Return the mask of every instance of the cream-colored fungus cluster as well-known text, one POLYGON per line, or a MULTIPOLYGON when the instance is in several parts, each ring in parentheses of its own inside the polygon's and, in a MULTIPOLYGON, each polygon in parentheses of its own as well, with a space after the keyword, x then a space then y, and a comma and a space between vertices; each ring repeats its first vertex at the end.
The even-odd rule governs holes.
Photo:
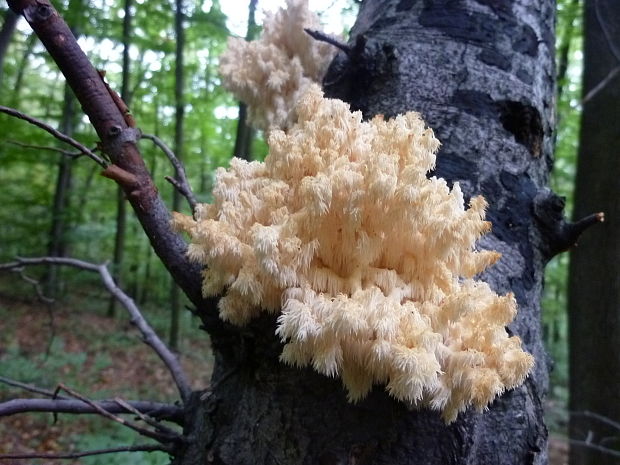
POLYGON ((519 337, 508 337, 505 327, 515 317, 516 305, 512 295, 499 296, 473 277, 500 258, 497 252, 475 250, 475 241, 491 227, 484 219, 486 203, 482 197, 473 198, 466 210, 458 183, 450 189, 443 179, 426 176, 434 165, 439 142, 416 113, 407 113, 386 122, 381 116, 364 123, 360 112, 351 113, 344 101, 325 99, 317 86, 310 86, 296 106, 298 121, 287 131, 273 130, 268 139, 270 151, 264 163, 233 159, 230 168, 217 170, 213 204, 199 206, 195 219, 177 214, 176 225, 191 235, 190 258, 205 265, 204 295, 223 295, 218 308, 223 319, 242 326, 263 311, 279 312, 277 333, 286 344, 281 357, 287 363, 303 366, 311 365, 322 374, 341 377, 351 401, 363 398, 375 384, 383 384, 392 396, 416 406, 426 405, 441 412, 448 423, 470 404, 481 410, 501 392, 522 383, 533 364, 533 358, 521 349, 519 337))
POLYGON ((220 69, 225 87, 234 93, 236 97, 248 104, 250 120, 256 128, 266 130, 275 127, 283 129, 289 128, 295 120, 294 107, 309 85, 321 81, 335 53, 335 48, 323 42, 318 42, 305 33, 304 28, 316 29, 320 28, 318 17, 308 9, 307 0, 287 0, 287 8, 281 10, 265 19, 263 33, 258 40, 248 42, 239 38, 230 38, 227 49, 220 59, 220 69))

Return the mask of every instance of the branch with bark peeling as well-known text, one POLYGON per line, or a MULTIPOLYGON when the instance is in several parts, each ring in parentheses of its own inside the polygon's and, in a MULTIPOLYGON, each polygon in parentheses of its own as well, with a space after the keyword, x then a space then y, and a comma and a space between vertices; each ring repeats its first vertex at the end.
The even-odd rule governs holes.
POLYGON ((134 301, 117 286, 105 264, 98 265, 76 259, 56 257, 39 257, 35 258, 18 258, 13 262, 0 264, 0 270, 13 270, 35 265, 50 264, 67 266, 95 272, 99 274, 105 287, 130 314, 132 324, 136 326, 142 334, 144 342, 151 347, 167 367, 173 378, 183 402, 187 401, 191 392, 190 383, 177 358, 157 335, 153 329, 142 315, 134 301))
POLYGON ((23 15, 57 64, 90 120, 100 139, 103 152, 109 156, 112 163, 102 173, 117 182, 123 189, 154 249, 176 282, 198 309, 204 308, 205 301, 202 296, 200 266, 190 262, 186 256, 187 246, 179 234, 173 231, 170 225, 170 214, 159 195, 137 147, 140 132, 129 124, 126 109, 118 101, 118 96, 105 83, 100 73, 95 69, 79 46, 70 29, 48 0, 9 0, 8 4, 15 13, 23 15))

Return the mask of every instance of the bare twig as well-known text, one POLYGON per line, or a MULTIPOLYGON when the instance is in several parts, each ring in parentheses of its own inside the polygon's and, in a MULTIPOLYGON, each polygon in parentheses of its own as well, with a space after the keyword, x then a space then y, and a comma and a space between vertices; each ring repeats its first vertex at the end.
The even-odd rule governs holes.
POLYGON ((348 55, 352 53, 352 47, 339 41, 336 39, 318 30, 313 30, 308 28, 304 28, 304 31, 313 38, 318 41, 324 42, 334 46, 342 51, 348 55))
POLYGON ((0 383, 15 387, 31 392, 62 400, 67 400, 68 398, 63 396, 59 396, 56 392, 36 386, 30 384, 24 383, 2 376, 0 376, 0 383))
POLYGON ((144 342, 151 347, 164 363, 170 372, 178 389, 182 400, 186 402, 191 392, 190 383, 176 356, 157 335, 153 329, 145 319, 134 301, 116 285, 113 278, 105 264, 98 265, 75 259, 60 257, 40 257, 36 258, 19 258, 15 261, 0 265, 0 270, 9 270, 30 265, 52 264, 68 266, 91 271, 98 273, 107 289, 123 306, 131 316, 131 321, 141 332, 144 342))
MULTIPOLYGON (((80 151, 74 152, 70 152, 64 149, 58 147, 37 145, 35 144, 28 144, 13 140, 5 140, 6 143, 24 148, 36 150, 41 150, 57 152, 71 159, 75 159, 86 155, 80 151)), ((98 149, 94 148, 90 149, 93 153, 98 149)))
POLYGON ((149 425, 166 434, 173 435, 179 434, 177 432, 170 428, 160 423, 155 419, 133 407, 130 403, 122 399, 117 397, 114 401, 129 412, 133 413, 143 421, 149 425))
POLYGON ((72 396, 93 407, 95 411, 101 415, 126 427, 142 435, 163 443, 180 441, 181 437, 179 434, 175 433, 172 435, 160 432, 156 432, 142 427, 130 421, 124 419, 112 413, 97 403, 80 394, 64 385, 60 383, 59 387, 72 396))
POLYGON ((620 451, 608 448, 599 444, 588 441, 572 439, 569 439, 569 444, 573 445, 585 447, 601 452, 608 455, 616 457, 620 457, 620 451))
POLYGON ((180 194, 186 198, 190 207, 192 212, 194 212, 197 204, 197 200, 191 188, 185 172, 184 164, 178 159, 174 153, 161 139, 154 135, 146 134, 142 134, 142 138, 150 140, 163 151, 175 169, 175 178, 173 178, 166 176, 166 180, 171 183, 180 194))
POLYGON ((162 451, 168 453, 172 453, 172 449, 163 445, 153 444, 154 445, 145 444, 143 445, 135 445, 86 451, 67 453, 40 453, 18 454, 0 454, 0 460, 5 459, 21 460, 24 459, 74 459, 88 456, 127 452, 147 452, 162 451))
POLYGON ((13 271, 19 274, 22 279, 23 280, 32 286, 39 300, 47 304, 51 304, 54 303, 54 299, 49 297, 45 296, 41 285, 39 281, 25 274, 23 268, 15 268, 13 271))
MULTIPOLYGON (((600 9, 600 0, 594 0, 594 11, 598 22, 605 38, 608 47, 612 54, 619 63, 620 61, 620 48, 618 48, 611 32, 608 28, 608 23, 605 19, 603 14, 600 9)), ((606 77, 604 78, 585 95, 582 100, 582 105, 588 102, 609 84, 620 72, 620 65, 618 65, 610 70, 606 77)))
POLYGON ((593 98, 602 90, 620 73, 620 64, 610 71, 606 77, 601 81, 585 95, 582 100, 582 104, 585 104, 593 98))
POLYGON ((609 418, 605 416, 588 410, 582 411, 571 411, 569 412, 571 416, 580 416, 594 419, 620 431, 620 423, 609 418))
POLYGON ((44 122, 29 116, 15 109, 3 106, 0 106, 0 112, 4 113, 23 120, 44 130, 56 138, 72 146, 77 149, 82 153, 90 158, 105 169, 109 164, 85 146, 74 139, 60 132, 44 122))
POLYGON ((594 0, 594 8, 597 20, 605 37, 608 46, 610 50, 616 59, 616 60, 620 61, 620 48, 617 47, 616 42, 612 33, 608 28, 608 23, 605 19, 603 14, 600 10, 600 0, 594 0))
MULTIPOLYGON (((37 398, 23 399, 14 399, 0 403, 0 417, 10 416, 17 414, 34 412, 51 413, 84 414, 93 414, 99 412, 93 405, 96 405, 113 414, 125 414, 134 413, 133 411, 129 411, 113 400, 92 401, 91 405, 80 400, 75 400, 67 398, 63 396, 57 396, 60 398, 54 399, 41 399, 37 398)), ((144 401, 127 401, 126 403, 131 406, 136 410, 145 413, 154 418, 173 422, 180 425, 183 425, 183 412, 182 408, 172 405, 163 403, 144 401)), ((43 395, 51 395, 51 392, 44 392, 43 395)))

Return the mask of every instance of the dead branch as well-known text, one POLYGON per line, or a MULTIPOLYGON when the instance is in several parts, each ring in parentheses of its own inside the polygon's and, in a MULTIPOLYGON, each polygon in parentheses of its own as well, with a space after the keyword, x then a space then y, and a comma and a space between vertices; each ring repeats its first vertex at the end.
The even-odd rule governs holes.
POLYGON ((143 445, 136 445, 102 449, 69 453, 40 453, 18 454, 0 454, 0 460, 5 459, 21 460, 26 459, 74 459, 88 456, 127 452, 145 452, 162 451, 170 454, 172 453, 172 449, 163 445, 153 444, 154 445, 145 444, 143 445))
POLYGON ((603 80, 602 80, 586 94, 583 98, 581 103, 584 104, 588 102, 592 99, 612 81, 620 72, 620 64, 611 70, 603 80))
POLYGON ((177 191, 187 200, 192 212, 195 212, 197 200, 188 181, 183 163, 178 159, 174 153, 161 139, 154 135, 146 134, 142 134, 142 138, 150 140, 163 151, 175 169, 175 179, 166 175, 165 179, 174 186, 177 191))
POLYGON ((164 433, 172 436, 178 434, 176 431, 163 425, 153 418, 147 414, 138 410, 126 401, 120 398, 116 397, 114 401, 129 412, 131 412, 147 424, 164 433))
POLYGON ((0 383, 19 388, 34 393, 43 395, 57 399, 67 400, 67 398, 63 396, 59 396, 56 392, 36 386, 29 384, 23 383, 0 375, 0 383))
POLYGON ((63 390, 72 396, 91 406, 95 411, 95 412, 132 430, 143 436, 148 437, 162 443, 178 442, 183 438, 179 434, 175 432, 171 435, 166 433, 153 431, 142 427, 130 421, 124 419, 112 413, 97 403, 62 384, 59 384, 59 388, 63 390))
POLYGON ((133 300, 116 285, 113 278, 105 264, 98 265, 76 259, 56 257, 40 257, 36 258, 19 258, 15 261, 0 265, 0 270, 10 270, 31 265, 51 264, 69 266, 98 273, 107 289, 130 314, 132 324, 136 326, 142 334, 144 342, 151 347, 167 367, 173 378, 183 402, 187 401, 191 392, 190 383, 176 356, 157 335, 153 329, 146 320, 133 300))
POLYGON ((605 37, 608 46, 610 50, 616 59, 620 62, 620 48, 616 45, 616 41, 613 33, 609 30, 609 26, 608 22, 604 17, 604 15, 600 7, 600 0, 594 0, 594 9, 597 20, 605 37))
POLYGON ((587 410, 582 411, 571 411, 568 413, 572 416, 580 416, 594 419, 611 427, 619 431, 620 433, 620 423, 613 420, 606 416, 587 410))
MULTIPOLYGON (((98 413, 95 407, 95 405, 113 414, 135 414, 135 412, 128 410, 113 400, 107 400, 93 401, 89 404, 82 401, 70 399, 63 396, 58 396, 61 398, 53 399, 42 399, 38 398, 20 399, 14 399, 0 403, 0 417, 4 417, 24 413, 38 412, 45 413, 90 414, 98 413)), ((126 401, 132 408, 159 420, 169 421, 181 425, 183 424, 183 409, 174 405, 162 403, 146 401, 126 401)))
MULTIPOLYGON (((20 147, 30 149, 37 150, 50 151, 57 152, 71 159, 75 159, 86 155, 80 151, 74 152, 70 152, 64 149, 58 147, 37 145, 35 144, 28 144, 21 142, 13 140, 5 140, 6 143, 20 147)), ((94 152, 96 148, 90 150, 94 152)))
POLYGON ((313 30, 308 28, 304 28, 304 31, 314 39, 318 41, 327 43, 343 51, 345 54, 350 55, 352 51, 352 47, 339 41, 336 39, 318 30, 313 30))
POLYGON ((102 150, 119 169, 113 172, 104 171, 122 187, 154 249, 176 282, 197 308, 201 309, 206 305, 201 290, 201 267, 189 261, 186 255, 187 245, 179 234, 172 230, 170 223, 170 214, 158 193, 137 147, 140 132, 127 124, 127 115, 123 113, 112 96, 113 92, 107 87, 98 71, 94 68, 78 44, 70 29, 48 0, 8 0, 9 7, 16 13, 23 15, 57 64, 77 98, 101 140, 102 150), (128 177, 114 176, 121 172, 129 173, 138 183, 123 183, 128 177))
POLYGON ((572 445, 580 446, 595 450, 608 455, 616 457, 620 457, 620 451, 608 448, 599 444, 583 440, 569 439, 569 443, 572 445))
POLYGON ((19 274, 22 280, 31 285, 33 289, 34 289, 38 299, 42 302, 47 303, 45 304, 50 304, 54 303, 54 299, 49 297, 45 296, 41 285, 39 281, 25 274, 24 270, 21 268, 16 268, 11 270, 19 274))
POLYGON ((0 106, 0 112, 5 113, 11 116, 21 119, 46 131, 59 140, 79 150, 79 152, 87 156, 105 169, 109 164, 85 146, 74 139, 55 129, 49 125, 35 118, 29 116, 15 109, 3 106, 0 106))

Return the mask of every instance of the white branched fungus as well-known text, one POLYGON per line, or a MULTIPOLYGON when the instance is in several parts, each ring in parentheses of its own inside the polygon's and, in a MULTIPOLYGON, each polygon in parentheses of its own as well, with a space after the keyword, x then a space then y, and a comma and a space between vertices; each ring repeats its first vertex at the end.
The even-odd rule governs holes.
POLYGON ((382 384, 392 396, 415 406, 427 406, 440 411, 449 423, 470 404, 483 410, 498 394, 523 382, 533 364, 533 358, 521 349, 519 337, 508 337, 505 327, 517 313, 513 295, 498 296, 484 283, 472 278, 500 258, 497 252, 475 250, 475 241, 491 227, 484 219, 486 203, 481 196, 472 199, 467 210, 458 183, 450 188, 443 179, 426 176, 434 165, 439 142, 416 113, 407 113, 386 122, 381 116, 364 123, 360 112, 351 113, 344 101, 325 99, 317 86, 310 86, 296 107, 298 121, 286 132, 274 129, 269 136, 270 151, 264 163, 233 159, 230 168, 217 170, 213 204, 200 206, 194 219, 177 214, 176 225, 191 235, 190 258, 205 265, 204 295, 223 295, 219 308, 221 318, 241 326, 263 311, 279 312, 277 333, 285 344, 281 359, 297 366, 311 365, 322 374, 341 377, 351 402, 363 398, 375 384, 382 384))
POLYGON ((224 86, 248 105, 250 119, 254 126, 264 130, 275 128, 287 129, 295 120, 294 106, 310 85, 321 81, 335 53, 335 47, 315 40, 305 33, 304 28, 316 29, 320 27, 318 17, 308 9, 307 0, 287 0, 287 8, 281 10, 265 19, 263 32, 259 40, 248 42, 239 38, 230 38, 227 49, 220 59, 220 69, 224 86))

